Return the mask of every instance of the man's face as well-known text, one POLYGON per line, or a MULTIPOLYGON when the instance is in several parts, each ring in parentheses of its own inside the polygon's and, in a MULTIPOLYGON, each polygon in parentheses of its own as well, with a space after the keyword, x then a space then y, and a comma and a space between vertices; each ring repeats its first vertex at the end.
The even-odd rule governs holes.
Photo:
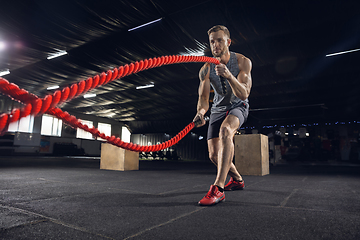
POLYGON ((214 57, 220 57, 229 51, 229 48, 231 41, 227 36, 222 30, 218 30, 220 31, 210 33, 209 38, 209 40, 211 48, 212 53, 214 57))

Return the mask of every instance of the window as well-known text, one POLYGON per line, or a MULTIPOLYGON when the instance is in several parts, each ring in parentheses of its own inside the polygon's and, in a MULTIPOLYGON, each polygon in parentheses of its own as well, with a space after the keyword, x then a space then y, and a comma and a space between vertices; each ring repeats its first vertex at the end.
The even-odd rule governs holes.
POLYGON ((29 116, 22 118, 16 122, 10 123, 8 129, 9 132, 21 132, 32 133, 33 131, 34 121, 34 117, 33 115, 29 115, 29 116))
POLYGON ((125 142, 130 142, 131 133, 130 132, 127 127, 123 126, 122 129, 121 140, 125 142))
MULTIPOLYGON (((103 133, 107 136, 111 136, 111 124, 102 123, 98 123, 98 130, 102 133, 103 133)), ((105 141, 107 141, 101 138, 96 138, 99 140, 105 141)))
POLYGON ((46 114, 42 116, 41 135, 56 136, 61 137, 62 124, 62 120, 52 116, 46 114))
MULTIPOLYGON (((89 139, 94 139, 92 134, 83 130, 79 128, 77 128, 77 133, 76 137, 78 138, 89 139)), ((94 127, 93 126, 93 122, 91 121, 84 120, 78 119, 82 122, 81 123, 85 125, 85 124, 90 128, 94 127)))

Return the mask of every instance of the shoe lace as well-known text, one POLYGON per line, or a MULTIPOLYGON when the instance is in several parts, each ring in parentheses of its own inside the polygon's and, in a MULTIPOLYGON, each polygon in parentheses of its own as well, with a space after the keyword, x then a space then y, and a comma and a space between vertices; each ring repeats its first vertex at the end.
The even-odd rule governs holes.
POLYGON ((206 196, 204 197, 209 199, 213 197, 215 195, 211 192, 209 192, 205 195, 206 196))
POLYGON ((210 191, 205 195, 206 196, 204 197, 209 199, 213 197, 214 196, 216 196, 215 192, 211 191, 210 191))

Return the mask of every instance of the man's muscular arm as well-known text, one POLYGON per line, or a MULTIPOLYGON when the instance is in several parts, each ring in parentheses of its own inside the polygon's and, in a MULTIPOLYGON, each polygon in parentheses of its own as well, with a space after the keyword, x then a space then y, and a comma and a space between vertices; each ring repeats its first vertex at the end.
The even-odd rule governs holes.
POLYGON ((197 106, 197 113, 193 121, 201 120, 201 125, 200 123, 199 127, 204 125, 205 123, 204 116, 206 112, 207 112, 209 108, 209 103, 210 87, 209 72, 210 66, 207 62, 201 69, 199 73, 200 82, 198 92, 199 96, 197 106))
POLYGON ((238 54, 237 53, 237 58, 240 71, 237 78, 235 78, 224 64, 217 65, 215 69, 217 74, 218 75, 223 77, 227 79, 230 85, 235 96, 243 100, 247 99, 250 94, 252 83, 251 74, 252 64, 250 60, 242 55, 238 54))

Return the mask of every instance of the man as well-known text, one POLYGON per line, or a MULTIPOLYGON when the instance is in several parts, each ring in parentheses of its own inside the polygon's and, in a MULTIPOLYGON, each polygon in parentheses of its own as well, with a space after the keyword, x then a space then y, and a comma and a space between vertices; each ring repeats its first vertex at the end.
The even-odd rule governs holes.
POLYGON ((210 45, 213 56, 220 61, 219 65, 207 63, 202 67, 199 73, 200 82, 199 89, 199 97, 197 107, 197 113, 193 122, 199 122, 198 127, 205 125, 204 115, 209 110, 209 105, 210 85, 214 90, 214 98, 210 118, 208 132, 208 147, 210 160, 217 166, 217 175, 215 181, 204 198, 199 201, 199 205, 212 205, 225 200, 224 190, 238 190, 244 188, 244 183, 241 176, 232 162, 234 154, 234 148, 233 137, 242 124, 247 120, 249 106, 248 103, 248 97, 252 86, 251 73, 252 64, 250 60, 243 55, 229 51, 229 47, 231 43, 230 34, 228 30, 225 26, 218 25, 211 28, 208 32, 210 45), (228 174, 231 178, 227 185, 224 185, 228 174))

